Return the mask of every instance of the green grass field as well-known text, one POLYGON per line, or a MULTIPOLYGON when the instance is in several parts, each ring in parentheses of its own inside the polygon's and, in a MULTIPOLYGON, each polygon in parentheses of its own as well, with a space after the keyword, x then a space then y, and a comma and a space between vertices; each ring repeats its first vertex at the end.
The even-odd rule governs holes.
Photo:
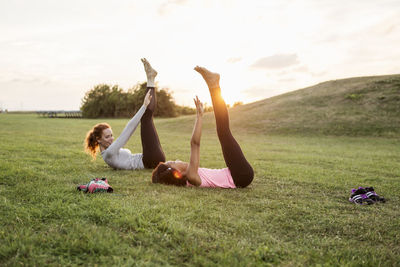
MULTIPOLYGON (((34 115, 0 115, 0 266, 34 265, 129 265, 148 266, 161 265, 200 266, 400 266, 400 139, 393 137, 356 137, 313 135, 273 135, 258 131, 247 132, 240 129, 236 122, 240 113, 233 111, 231 117, 233 121, 233 132, 255 170, 255 181, 246 189, 225 190, 221 189, 185 188, 151 184, 150 179, 151 170, 133 171, 114 171, 99 158, 94 163, 83 151, 83 140, 90 127, 101 120, 39 118, 34 115), (378 194, 388 199, 387 203, 368 206, 358 206, 348 201, 350 189, 359 186, 374 186, 378 194), (85 194, 75 191, 78 184, 87 182, 95 177, 107 177, 114 190, 112 194, 85 194)), ((194 117, 155 120, 167 159, 189 160, 189 141, 194 117)), ((225 166, 214 127, 212 114, 206 114, 201 147, 201 166, 217 168, 225 166)), ((108 119, 117 137, 128 120, 108 119)), ((141 152, 138 130, 126 147, 135 152, 141 152)))

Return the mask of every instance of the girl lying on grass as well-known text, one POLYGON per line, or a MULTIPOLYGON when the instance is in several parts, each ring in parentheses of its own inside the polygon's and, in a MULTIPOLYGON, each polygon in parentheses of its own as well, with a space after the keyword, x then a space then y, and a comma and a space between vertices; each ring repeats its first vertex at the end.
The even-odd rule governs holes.
POLYGON ((194 99, 197 111, 197 115, 191 140, 191 149, 190 162, 174 161, 168 161, 164 163, 159 163, 152 173, 152 182, 180 186, 192 186, 229 188, 246 187, 252 182, 254 174, 251 166, 246 159, 239 145, 232 135, 229 126, 229 119, 227 107, 221 95, 221 90, 219 84, 220 74, 211 72, 205 68, 197 66, 194 69, 201 74, 208 86, 212 100, 218 136, 227 168, 219 169, 215 169, 199 168, 200 152, 200 145, 203 110, 203 105, 198 98, 194 99))
POLYGON ((142 106, 128 123, 118 138, 114 141, 113 133, 109 124, 105 123, 101 123, 94 126, 87 134, 85 141, 85 151, 95 159, 99 149, 105 162, 111 167, 117 169, 135 169, 154 168, 160 162, 165 162, 165 157, 153 121, 153 115, 156 105, 156 96, 154 82, 157 72, 154 70, 146 59, 142 59, 147 77, 147 92, 142 106), (141 123, 141 131, 142 153, 132 154, 130 150, 123 148, 138 126, 139 122, 141 123))

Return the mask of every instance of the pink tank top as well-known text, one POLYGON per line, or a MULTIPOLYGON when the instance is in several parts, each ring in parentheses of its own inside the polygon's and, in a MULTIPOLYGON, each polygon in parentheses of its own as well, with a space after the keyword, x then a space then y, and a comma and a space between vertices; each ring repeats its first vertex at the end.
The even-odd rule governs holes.
MULTIPOLYGON (((198 168, 198 173, 201 179, 201 183, 200 187, 210 187, 231 188, 236 188, 229 169, 227 168, 220 169, 216 169, 198 168)), ((193 186, 188 182, 187 182, 187 186, 193 186)))

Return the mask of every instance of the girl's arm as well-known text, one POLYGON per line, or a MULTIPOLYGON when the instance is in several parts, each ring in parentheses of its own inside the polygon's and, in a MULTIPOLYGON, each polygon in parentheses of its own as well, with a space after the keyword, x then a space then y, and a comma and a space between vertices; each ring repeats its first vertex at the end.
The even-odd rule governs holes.
POLYGON ((137 112, 134 116, 127 124, 118 138, 107 148, 107 152, 112 154, 116 153, 127 143, 129 139, 136 129, 142 117, 145 112, 147 107, 150 102, 152 96, 150 94, 150 90, 149 90, 146 95, 142 106, 137 112))
POLYGON ((199 164, 200 158, 200 143, 202 127, 203 105, 200 101, 197 96, 194 100, 196 107, 197 112, 197 116, 194 127, 191 140, 191 150, 190 161, 185 174, 187 178, 190 183, 196 186, 201 186, 201 179, 198 173, 199 164))

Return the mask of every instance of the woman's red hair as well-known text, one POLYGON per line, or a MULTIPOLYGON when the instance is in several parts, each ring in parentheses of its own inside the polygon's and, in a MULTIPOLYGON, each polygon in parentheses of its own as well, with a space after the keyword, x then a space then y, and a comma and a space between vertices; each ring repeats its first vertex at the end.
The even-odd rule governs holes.
POLYGON ((109 124, 105 123, 101 123, 97 124, 87 133, 84 144, 85 148, 85 152, 89 154, 92 158, 94 161, 96 158, 97 154, 99 150, 99 146, 98 139, 102 138, 103 131, 104 129, 111 128, 109 124))

